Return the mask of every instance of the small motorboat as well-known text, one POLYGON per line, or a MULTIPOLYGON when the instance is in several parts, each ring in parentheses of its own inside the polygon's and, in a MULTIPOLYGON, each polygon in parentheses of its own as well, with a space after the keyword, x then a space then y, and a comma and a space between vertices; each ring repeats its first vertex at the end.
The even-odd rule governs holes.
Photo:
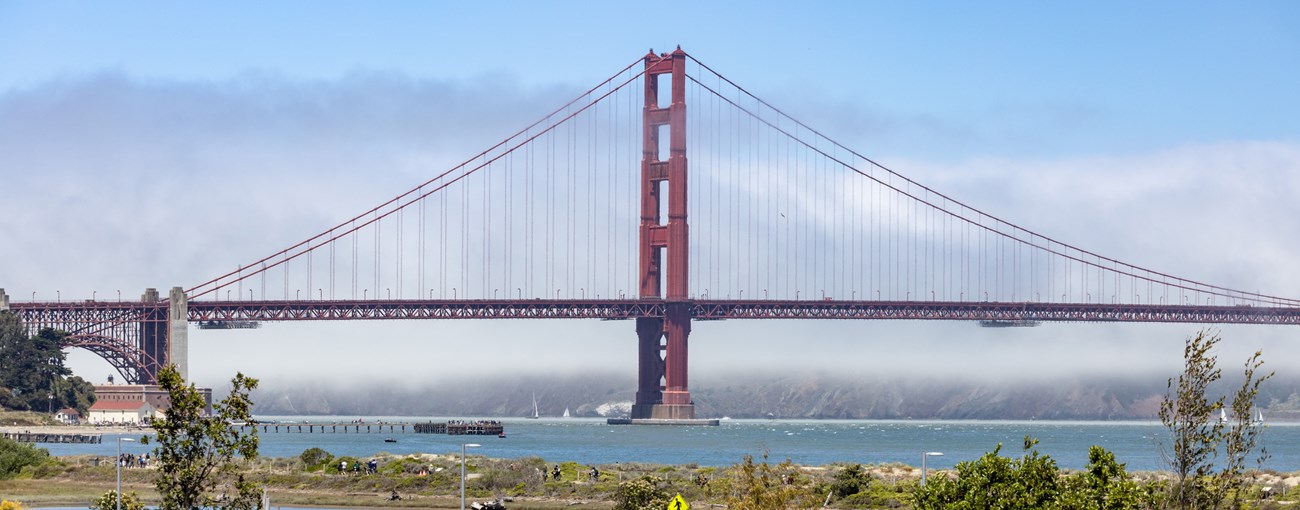
POLYGON ((389 443, 395 443, 398 441, 394 438, 389 437, 391 438, 386 438, 385 437, 384 442, 389 443))
POLYGON ((507 437, 505 432, 503 431, 498 434, 498 438, 499 438, 503 439, 507 437))

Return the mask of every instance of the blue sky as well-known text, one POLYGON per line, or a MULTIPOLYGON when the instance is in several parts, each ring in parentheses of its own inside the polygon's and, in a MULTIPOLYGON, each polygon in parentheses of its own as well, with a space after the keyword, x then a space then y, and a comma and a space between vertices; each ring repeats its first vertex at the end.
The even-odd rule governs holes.
MULTIPOLYGON (((183 284, 285 244, 408 187, 431 172, 419 145, 435 145, 453 160, 519 127, 531 117, 655 49, 682 48, 752 91, 846 144, 943 191, 1085 247, 1190 276, 1294 296, 1299 286, 1300 168, 1300 5, 1293 2, 1001 2, 773 2, 627 4, 616 2, 349 2, 97 3, 0 1, 0 175, 8 218, 0 222, 1 286, 12 296, 85 296, 183 284), (396 121, 410 121, 426 109, 423 122, 446 125, 408 129, 396 121)), ((959 336, 974 346, 970 354, 992 368, 1024 365, 1012 352, 1029 353, 1052 372, 1092 355, 1100 367, 1128 358, 1168 368, 1190 326, 1050 326, 1031 331, 987 332, 966 324, 879 324, 756 325, 700 326, 692 363, 703 374, 743 366, 725 361, 736 342, 768 342, 744 361, 758 367, 791 368, 781 342, 810 330, 844 353, 841 369, 904 367, 959 336), (1108 347, 1088 350, 1074 346, 1100 336, 1108 347), (908 350, 889 340, 914 337, 908 350)), ((460 324, 276 325, 248 333, 194 333, 198 376, 218 380, 237 369, 297 373, 230 357, 229 348, 261 349, 272 360, 292 356, 306 338, 329 342, 334 367, 367 355, 350 340, 365 335, 534 334, 587 354, 518 345, 517 361, 578 369, 632 367, 631 332, 595 325, 460 324), (627 343, 596 340, 626 333, 627 343)), ((1240 348, 1295 349, 1297 332, 1284 328, 1226 329, 1251 339, 1240 348)), ((105 365, 82 352, 72 360, 96 374, 105 365)), ((970 355, 949 360, 953 372, 970 365, 970 355)))
POLYGON ((994 3, 829 2, 657 3, 657 7, 603 2, 399 2, 363 5, 347 2, 222 3, 218 5, 150 3, 5 2, 0 11, 0 91, 105 71, 120 72, 138 79, 219 81, 250 72, 265 72, 295 80, 333 80, 357 71, 397 72, 415 79, 470 79, 486 75, 501 76, 528 86, 593 83, 650 48, 667 51, 676 43, 767 98, 807 94, 905 118, 937 118, 973 138, 954 147, 903 143, 908 152, 962 156, 989 154, 1089 154, 1143 150, 1196 142, 1249 139, 1296 139, 1299 109, 1293 92, 1300 88, 1300 7, 1290 2, 1215 3, 1211 2, 994 3), (1068 125, 1070 136, 1038 137, 1037 130, 1068 125))

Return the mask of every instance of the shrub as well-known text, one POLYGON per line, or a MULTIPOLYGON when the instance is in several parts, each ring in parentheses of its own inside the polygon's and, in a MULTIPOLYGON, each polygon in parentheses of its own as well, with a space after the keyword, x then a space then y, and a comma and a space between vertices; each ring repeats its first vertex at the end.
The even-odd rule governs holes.
POLYGON ((845 498, 865 491, 869 486, 872 478, 871 474, 865 471, 860 464, 852 464, 837 472, 829 488, 830 492, 834 494, 836 498, 845 498))
POLYGON ((328 463, 333 459, 332 454, 318 447, 313 447, 302 452, 299 457, 305 467, 309 470, 316 470, 328 463))
POLYGON ((732 469, 733 491, 726 499, 728 508, 743 510, 755 510, 778 509, 807 506, 802 500, 810 495, 804 490, 804 481, 789 459, 775 466, 769 465, 766 452, 761 463, 755 464, 752 455, 744 455, 743 462, 732 469))
POLYGON ((38 448, 31 444, 23 443, 6 438, 0 437, 0 480, 13 478, 26 466, 37 466, 49 460, 49 450, 38 448))
POLYGON ((1057 467, 1055 461, 1033 449, 1037 441, 1026 436, 1024 444, 1025 455, 1017 460, 1000 456, 1001 444, 977 460, 962 462, 957 465, 958 478, 954 481, 942 476, 932 477, 927 485, 919 487, 913 494, 914 508, 919 510, 930 509, 944 509, 952 507, 973 508, 1045 508, 1055 503, 1058 493, 1057 467))
MULTIPOLYGON (((108 491, 98 498, 89 503, 89 510, 116 510, 117 506, 117 495, 116 491, 108 491)), ((124 510, 145 510, 145 506, 138 498, 135 492, 124 493, 121 499, 121 508, 124 510)))
POLYGON ((671 496, 665 486, 665 482, 662 478, 647 475, 640 478, 624 482, 619 485, 614 495, 615 505, 612 510, 655 510, 666 508, 671 496))

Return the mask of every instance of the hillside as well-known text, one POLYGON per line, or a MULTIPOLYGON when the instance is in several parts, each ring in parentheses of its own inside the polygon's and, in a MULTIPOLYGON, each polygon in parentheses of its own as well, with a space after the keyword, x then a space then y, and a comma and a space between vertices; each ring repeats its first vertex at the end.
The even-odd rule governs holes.
MULTIPOLYGON (((1165 388, 1165 379, 1156 376, 1098 380, 1071 379, 1009 382, 965 380, 874 378, 816 375, 759 378, 741 376, 695 382, 692 391, 699 416, 745 418, 872 419, 1011 419, 1112 420, 1154 419, 1165 388)), ((624 376, 588 374, 550 377, 530 376, 464 378, 423 385, 404 385, 361 382, 349 387, 290 382, 266 383, 254 395, 256 413, 264 415, 459 416, 531 416, 534 394, 542 416, 559 416, 567 407, 574 416, 624 416, 634 396, 634 381, 624 376)), ((1267 385, 1258 403, 1273 418, 1300 417, 1300 383, 1274 380, 1267 385)))

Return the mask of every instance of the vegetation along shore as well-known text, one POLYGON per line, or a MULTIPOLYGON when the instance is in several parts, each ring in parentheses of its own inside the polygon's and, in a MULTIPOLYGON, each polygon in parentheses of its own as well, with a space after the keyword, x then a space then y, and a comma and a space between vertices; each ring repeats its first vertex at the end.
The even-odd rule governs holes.
MULTIPOLYGON (((921 469, 903 464, 802 466, 758 457, 741 459, 729 468, 629 463, 590 466, 539 458, 499 459, 470 455, 466 460, 468 500, 483 502, 505 499, 508 509, 605 508, 664 508, 668 498, 680 493, 693 507, 766 508, 942 508, 917 499, 936 497, 920 490, 921 469)), ((259 458, 241 461, 238 473, 265 487, 272 506, 307 506, 455 508, 459 506, 459 455, 386 455, 362 458, 335 456, 314 447, 293 458, 259 458), (378 467, 372 474, 367 467, 373 458, 378 467), (340 474, 341 462, 349 466, 340 474)), ((1172 480, 1169 472, 1126 473, 1121 465, 1101 455, 1084 471, 1057 470, 1051 459, 1028 450, 1009 456, 1002 450, 949 470, 929 470, 927 480, 930 488, 962 484, 959 475, 987 480, 994 492, 1005 497, 1032 497, 1040 501, 1074 498, 1084 502, 1067 508, 1159 508, 1172 480), (1089 506, 1085 502, 1126 497, 1134 506, 1089 506)), ((111 458, 99 456, 40 457, 0 481, 0 495, 30 507, 85 505, 114 489, 116 470, 111 458)), ((1248 507, 1270 508, 1300 503, 1300 474, 1250 471, 1240 497, 1248 507)), ((123 492, 152 507, 162 502, 154 486, 159 473, 156 467, 132 467, 122 468, 123 492)), ((232 490, 233 474, 217 483, 217 495, 232 490)), ((5 452, 13 452, 14 444, 4 444, 5 452)), ((24 451, 40 449, 18 445, 24 451)))

